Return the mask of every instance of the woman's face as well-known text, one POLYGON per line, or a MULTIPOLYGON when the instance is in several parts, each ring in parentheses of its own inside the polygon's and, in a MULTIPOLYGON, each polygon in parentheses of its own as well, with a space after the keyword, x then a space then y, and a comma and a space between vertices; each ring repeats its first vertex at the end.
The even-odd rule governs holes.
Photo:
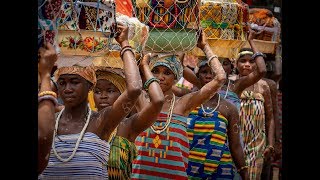
POLYGON ((240 57, 237 62, 237 68, 239 72, 240 75, 245 76, 249 75, 254 70, 255 66, 255 60, 253 60, 251 59, 251 55, 245 55, 241 57, 240 57))
POLYGON ((152 72, 155 77, 160 80, 160 86, 163 92, 165 92, 172 88, 172 87, 175 83, 175 76, 173 72, 168 68, 164 66, 157 66, 152 69, 152 72))
POLYGON ((215 73, 212 72, 212 68, 207 65, 203 65, 205 66, 201 66, 198 72, 198 77, 202 86, 203 86, 211 81, 213 81, 211 80, 215 77, 215 73))
POLYGON ((220 61, 222 65, 224 70, 228 75, 232 73, 232 66, 231 61, 227 59, 224 59, 220 61))
POLYGON ((74 74, 65 74, 60 76, 57 82, 58 88, 58 93, 60 97, 63 101, 65 106, 68 107, 73 107, 78 105, 82 103, 87 100, 88 93, 90 89, 91 85, 87 80, 78 75, 74 74))
POLYGON ((121 94, 119 90, 114 84, 107 80, 103 79, 99 79, 94 89, 94 100, 96 107, 98 110, 99 111, 104 108, 110 106, 114 105, 113 104, 121 94))

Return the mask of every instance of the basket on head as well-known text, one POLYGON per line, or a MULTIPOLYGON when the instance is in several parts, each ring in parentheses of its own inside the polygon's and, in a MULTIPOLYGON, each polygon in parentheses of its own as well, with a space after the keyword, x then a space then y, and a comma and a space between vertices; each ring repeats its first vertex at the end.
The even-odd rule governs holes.
POLYGON ((115 5, 114 0, 84 0, 80 1, 70 0, 65 0, 62 5, 61 11, 58 20, 58 43, 62 54, 71 55, 97 56, 101 56, 101 54, 106 53, 109 49, 109 45, 112 39, 115 34, 116 26, 116 22, 115 5))
POLYGON ((133 4, 136 12, 136 17, 143 23, 149 26, 150 30, 145 49, 146 51, 159 52, 173 53, 179 51, 188 51, 195 47, 199 36, 198 32, 199 30, 199 4, 200 0, 133 0, 133 4))
MULTIPOLYGON (((247 6, 242 3, 238 3, 237 0, 202 0, 200 8, 200 15, 201 25, 207 37, 209 45, 212 49, 214 53, 220 57, 231 58, 235 57, 239 48, 244 44, 246 40, 244 32, 244 26, 246 19, 247 6)), ((192 53, 198 56, 203 56, 203 53, 200 49, 195 48, 192 53)))
MULTIPOLYGON (((253 8, 249 10, 249 19, 248 23, 250 24, 251 28, 259 32, 254 39, 255 44, 259 50, 260 51, 264 53, 269 53, 273 54, 275 53, 276 45, 280 42, 280 38, 281 26, 279 21, 274 17, 272 12, 270 10, 262 8, 253 8)), ((243 46, 245 47, 249 47, 251 46, 247 43, 243 46)))

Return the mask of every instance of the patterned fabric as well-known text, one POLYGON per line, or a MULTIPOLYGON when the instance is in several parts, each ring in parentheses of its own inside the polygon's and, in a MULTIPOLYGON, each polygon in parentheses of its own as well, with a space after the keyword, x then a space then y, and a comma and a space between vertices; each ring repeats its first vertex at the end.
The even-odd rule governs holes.
POLYGON ((164 66, 168 68, 174 73, 177 80, 181 80, 180 79, 183 75, 183 68, 181 64, 176 55, 170 55, 164 54, 166 55, 159 55, 152 58, 151 59, 149 65, 149 66, 151 70, 156 67, 159 66, 164 66))
MULTIPOLYGON (((189 179, 234 179, 235 168, 232 159, 227 139, 227 131, 228 121, 223 115, 216 111, 210 114, 204 114, 203 109, 198 107, 190 113, 188 120, 188 136, 190 147, 189 162, 187 172, 189 179)), ((209 111, 212 111, 211 107, 209 111)))
POLYGON ((176 84, 177 87, 185 89, 192 90, 193 86, 194 85, 182 77, 181 78, 176 84))
POLYGON ((260 179, 261 173, 263 166, 263 159, 262 155, 266 147, 265 118, 264 102, 264 98, 262 94, 251 91, 243 91, 240 98, 241 99, 240 118, 240 127, 244 142, 244 150, 246 161, 246 163, 249 167, 249 179, 260 179))
POLYGON ((240 112, 240 108, 241 104, 240 100, 237 94, 229 90, 226 96, 226 91, 224 90, 219 90, 218 93, 222 96, 220 97, 225 97, 226 100, 236 106, 239 112, 240 112))
MULTIPOLYGON (((48 166, 39 177, 39 179, 50 179, 54 180, 61 179, 73 179, 77 180, 82 179, 108 179, 107 168, 107 164, 109 155, 110 147, 109 143, 100 139, 96 134, 90 132, 86 132, 78 148, 74 157, 69 161, 65 163, 61 161, 54 155, 53 150, 51 150, 48 166)), ((58 154, 64 158, 69 157, 72 153, 79 135, 80 134, 70 134, 66 135, 60 135, 55 138, 55 146, 58 154)))
MULTIPOLYGON (((163 133, 157 134, 150 128, 147 129, 138 136, 135 142, 138 150, 138 155, 136 159, 133 163, 133 168, 132 179, 187 179, 186 169, 188 165, 189 145, 187 135, 186 122, 187 118, 179 115, 172 114, 172 118, 171 122, 168 127, 163 133)), ((162 126, 166 123, 167 113, 162 111, 158 116, 158 118, 154 125, 158 126, 162 126)))
MULTIPOLYGON (((121 95, 125 90, 126 88, 126 84, 124 76, 123 71, 122 69, 113 69, 105 67, 97 67, 96 65, 95 70, 96 70, 95 72, 97 81, 101 79, 107 80, 117 87, 116 88, 120 91, 121 95)), ((88 100, 90 107, 93 111, 97 111, 94 100, 94 93, 91 89, 88 94, 88 100)))
POLYGON ((136 145, 125 138, 124 138, 120 136, 115 136, 112 141, 111 144, 109 159, 108 164, 108 173, 109 179, 114 180, 127 180, 131 178, 132 168, 132 163, 135 158, 136 158, 137 154, 136 145))
MULTIPOLYGON (((239 113, 240 111, 241 102, 240 99, 237 94, 231 91, 228 91, 227 95, 226 96, 226 91, 224 90, 220 90, 217 92, 221 95, 219 96, 225 97, 226 100, 236 106, 236 107, 238 111, 239 113)), ((242 134, 241 136, 241 132, 239 132, 239 138, 242 149, 244 148, 244 144, 242 134)), ((234 179, 236 180, 241 179, 239 173, 237 172, 235 172, 235 175, 234 179)))
POLYGON ((88 66, 84 67, 75 65, 74 66, 62 67, 58 68, 55 72, 55 76, 54 76, 57 81, 61 75, 68 74, 75 74, 79 75, 85 79, 90 82, 94 85, 96 84, 96 76, 95 71, 93 67, 94 66, 88 66))

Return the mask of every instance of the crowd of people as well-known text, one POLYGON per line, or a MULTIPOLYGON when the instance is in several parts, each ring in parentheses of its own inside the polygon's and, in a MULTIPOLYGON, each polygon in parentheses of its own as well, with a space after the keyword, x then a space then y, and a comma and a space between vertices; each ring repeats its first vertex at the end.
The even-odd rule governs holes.
POLYGON ((275 81, 266 77, 267 71, 264 54, 259 51, 253 41, 254 31, 249 28, 248 41, 251 47, 240 50, 236 59, 220 58, 214 54, 207 41, 205 33, 201 32, 196 46, 204 52, 205 57, 199 58, 196 67, 191 68, 183 63, 185 57, 174 54, 145 54, 138 65, 133 50, 128 41, 128 27, 118 23, 116 40, 121 46, 120 56, 123 62, 123 69, 77 64, 59 66, 55 72, 51 73, 59 57, 49 42, 39 49, 39 59, 38 130, 38 179, 241 179, 245 180, 262 179, 271 179, 273 163, 281 158, 281 126, 278 103, 278 88, 279 76, 275 81), (182 78, 194 85, 192 89, 186 89, 175 85, 182 78), (229 77, 236 74, 235 79, 229 77))

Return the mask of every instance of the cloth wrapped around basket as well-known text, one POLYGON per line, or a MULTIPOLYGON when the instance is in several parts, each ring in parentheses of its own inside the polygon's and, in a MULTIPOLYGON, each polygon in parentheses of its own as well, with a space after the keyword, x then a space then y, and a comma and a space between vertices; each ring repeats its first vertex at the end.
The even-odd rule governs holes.
POLYGON ((43 45, 43 43, 49 42, 50 43, 54 45, 56 45, 57 44, 55 38, 56 38, 57 30, 57 18, 62 5, 62 0, 52 0, 50 1, 38 0, 38 45, 39 47, 43 45))
POLYGON ((244 17, 243 13, 244 5, 240 4, 235 0, 227 0, 223 1, 219 0, 202 0, 200 8, 200 15, 201 25, 209 39, 217 39, 240 40, 244 40, 243 27, 242 29, 243 23, 243 17, 244 17))
POLYGON ((255 39, 266 41, 274 41, 279 42, 280 40, 280 25, 279 21, 275 18, 273 14, 270 10, 262 8, 253 8, 249 10, 249 23, 251 24, 251 28, 262 32, 255 37, 255 39))
POLYGON ((69 55, 101 56, 107 52, 109 48, 110 40, 114 35, 116 30, 116 20, 115 5, 114 0, 85 0, 81 1, 77 0, 65 0, 63 3, 60 15, 58 19, 59 30, 58 39, 59 46, 62 54, 69 55))

